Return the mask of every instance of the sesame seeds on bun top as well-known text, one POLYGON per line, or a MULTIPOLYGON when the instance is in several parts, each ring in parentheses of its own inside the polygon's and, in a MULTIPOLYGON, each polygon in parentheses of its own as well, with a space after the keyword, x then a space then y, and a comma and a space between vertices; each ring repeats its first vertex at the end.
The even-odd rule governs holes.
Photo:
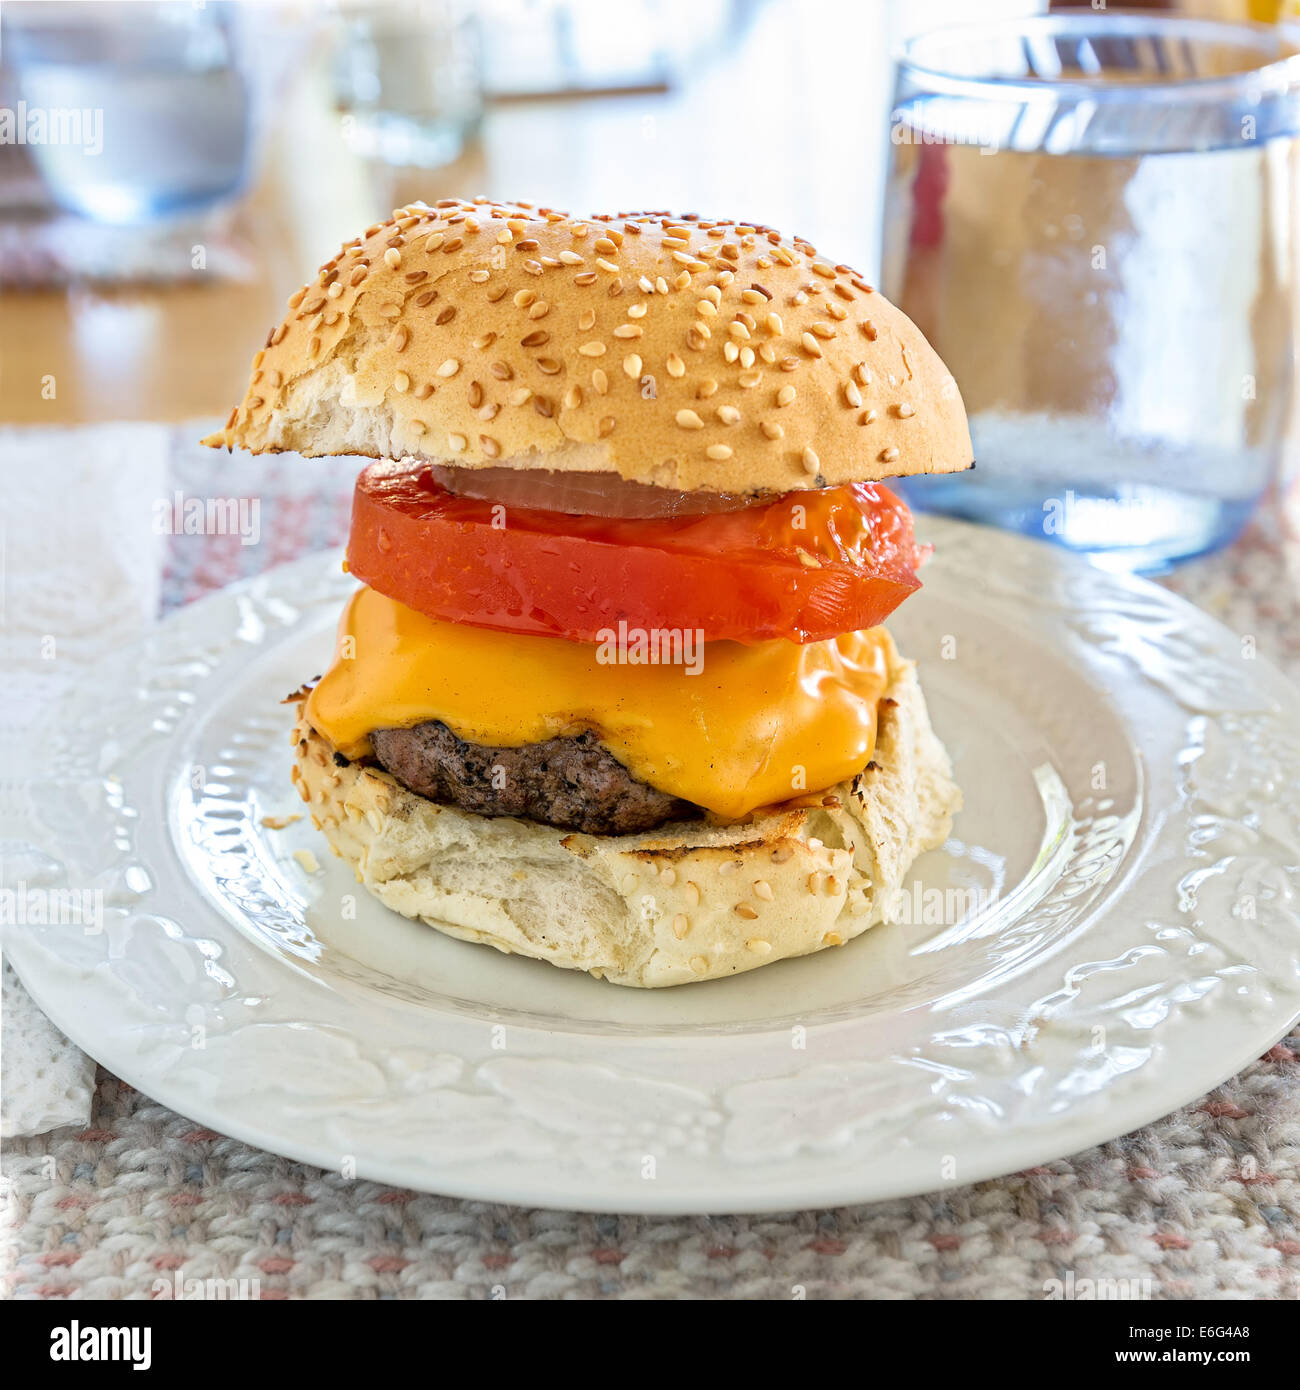
POLYGON ((679 490, 777 492, 969 467, 973 457, 964 409, 953 378, 914 325, 849 267, 826 260, 807 242, 752 224, 649 212, 577 218, 542 208, 474 199, 410 205, 344 246, 311 283, 289 297, 288 314, 255 356, 247 396, 206 444, 268 452, 425 459, 466 467, 512 467, 607 473, 679 490))

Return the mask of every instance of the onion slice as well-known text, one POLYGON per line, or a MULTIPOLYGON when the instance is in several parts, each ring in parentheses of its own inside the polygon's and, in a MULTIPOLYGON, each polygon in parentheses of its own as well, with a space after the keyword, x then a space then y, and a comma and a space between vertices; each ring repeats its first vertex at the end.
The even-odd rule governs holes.
POLYGON ((434 482, 454 495, 532 510, 612 518, 647 519, 677 518, 734 511, 771 498, 702 491, 683 492, 625 480, 615 474, 492 467, 472 469, 442 465, 429 465, 434 482))

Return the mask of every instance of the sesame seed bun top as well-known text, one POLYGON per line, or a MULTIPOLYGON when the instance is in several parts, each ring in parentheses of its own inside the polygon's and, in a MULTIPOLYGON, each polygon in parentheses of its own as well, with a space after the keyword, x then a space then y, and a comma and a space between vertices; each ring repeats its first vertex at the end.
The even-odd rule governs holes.
POLYGON ((753 224, 647 212, 579 219, 545 209, 475 199, 411 205, 343 247, 312 283, 290 296, 288 314, 255 357, 246 398, 205 444, 268 452, 426 459, 467 467, 502 466, 606 473, 680 490, 780 492, 909 474, 957 471, 971 465, 972 450, 962 401, 953 379, 915 326, 850 268, 821 256, 808 243, 753 224))

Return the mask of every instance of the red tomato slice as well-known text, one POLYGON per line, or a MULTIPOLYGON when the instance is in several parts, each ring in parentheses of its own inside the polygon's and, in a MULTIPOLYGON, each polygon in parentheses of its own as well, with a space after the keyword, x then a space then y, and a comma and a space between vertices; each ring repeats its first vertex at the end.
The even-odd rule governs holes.
POLYGON ((350 573, 385 595, 433 618, 513 632, 598 643, 623 621, 632 629, 699 629, 707 640, 760 641, 780 637, 804 644, 879 624, 919 583, 915 571, 920 559, 907 507, 879 484, 861 483, 818 491, 794 493, 732 511, 669 519, 593 517, 522 508, 452 494, 437 485, 428 465, 400 468, 381 462, 362 471, 355 490, 348 555, 350 573))

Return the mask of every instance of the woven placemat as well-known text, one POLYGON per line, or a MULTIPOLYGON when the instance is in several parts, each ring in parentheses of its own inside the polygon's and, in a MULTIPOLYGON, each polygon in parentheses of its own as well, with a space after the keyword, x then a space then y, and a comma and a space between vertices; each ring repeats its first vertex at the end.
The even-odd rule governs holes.
MULTIPOLYGON (((236 1280, 230 1291, 259 1298, 1042 1298, 1106 1279, 1112 1291, 1156 1299, 1300 1297, 1300 1032, 1206 1098, 1124 1139, 999 1180, 874 1205, 772 1216, 673 1219, 590 1215, 467 1202, 399 1190, 290 1162, 201 1128, 100 1070, 91 1128, 7 1143, 3 1167, 9 1208, 3 1265, 9 1297, 153 1299, 206 1288, 187 1281, 236 1280)), ((353 464, 240 459, 193 449, 180 431, 173 450, 173 486, 186 495, 256 496, 261 503, 259 543, 245 546, 238 537, 174 537, 162 591, 165 610, 303 551, 343 540, 353 464)), ((1300 668, 1300 542, 1276 499, 1232 550, 1182 570, 1173 585, 1258 644, 1259 652, 1296 675, 1300 668)))

